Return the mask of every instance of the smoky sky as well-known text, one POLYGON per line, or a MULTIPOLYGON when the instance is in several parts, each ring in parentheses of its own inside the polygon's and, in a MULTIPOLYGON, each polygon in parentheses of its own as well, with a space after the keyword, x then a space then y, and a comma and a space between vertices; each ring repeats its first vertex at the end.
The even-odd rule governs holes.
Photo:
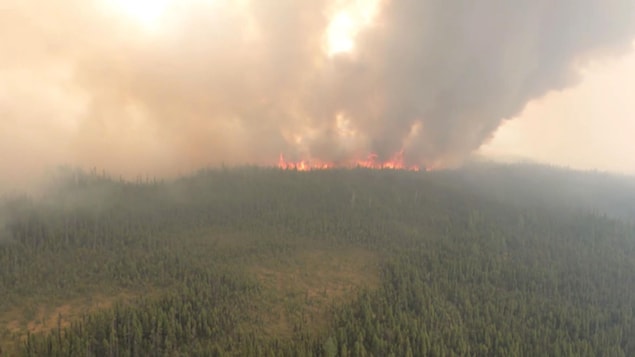
POLYGON ((114 174, 177 174, 208 165, 229 164, 274 164, 280 152, 293 159, 309 158, 340 162, 374 153, 385 159, 402 150, 409 164, 456 164, 485 142, 505 119, 514 118, 530 100, 577 83, 577 67, 590 59, 619 55, 628 49, 635 35, 635 3, 631 0, 481 0, 387 0, 380 3, 376 16, 356 33, 352 52, 329 56, 324 37, 334 13, 347 4, 340 0, 299 1, 295 0, 191 1, 174 2, 155 31, 146 31, 102 4, 109 0, 0 0, 0 166, 6 183, 48 165, 68 165, 103 168, 114 174))

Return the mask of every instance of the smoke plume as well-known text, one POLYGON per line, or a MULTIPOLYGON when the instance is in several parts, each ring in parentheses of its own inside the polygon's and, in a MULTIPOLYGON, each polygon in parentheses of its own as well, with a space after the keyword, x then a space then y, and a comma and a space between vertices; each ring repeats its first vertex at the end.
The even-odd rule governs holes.
POLYGON ((635 36, 635 3, 631 0, 559 0, 512 1, 490 0, 379 0, 375 14, 355 31, 351 52, 328 53, 327 32, 335 16, 346 9, 363 6, 364 0, 241 0, 187 0, 170 2, 159 23, 150 30, 109 5, 115 0, 0 0, 0 184, 24 182, 26 177, 46 167, 66 165, 102 168, 115 175, 174 175, 208 165, 229 164, 274 164, 280 152, 294 159, 304 158, 340 162, 374 153, 384 160, 401 151, 409 164, 446 165, 456 163, 485 142, 502 121, 516 115, 528 101, 576 83, 576 67, 592 57, 614 55, 627 50, 635 36))

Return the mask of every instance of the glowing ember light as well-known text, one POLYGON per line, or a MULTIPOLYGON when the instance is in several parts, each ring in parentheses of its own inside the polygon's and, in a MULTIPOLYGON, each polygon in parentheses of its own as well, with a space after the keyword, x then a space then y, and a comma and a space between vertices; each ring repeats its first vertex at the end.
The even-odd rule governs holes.
POLYGON ((138 24, 146 30, 155 31, 160 27, 161 21, 170 6, 173 5, 173 0, 107 0, 106 3, 115 9, 120 11, 124 15, 138 24))
POLYGON ((354 39, 355 25, 347 12, 341 12, 335 16, 328 28, 328 51, 330 56, 340 53, 344 53, 351 52, 354 46, 354 39))
POLYGON ((283 154, 280 154, 278 161, 277 167, 284 170, 310 171, 315 170, 323 170, 337 168, 356 168, 379 169, 401 170, 414 171, 420 171, 420 167, 417 165, 408 165, 404 164, 403 149, 388 160, 382 161, 379 158, 377 154, 371 154, 365 159, 349 160, 349 161, 334 163, 336 162, 327 162, 320 160, 308 160, 290 161, 286 160, 283 154))
POLYGON ((336 166, 331 163, 324 162, 320 160, 308 160, 292 161, 288 161, 285 159, 283 154, 280 154, 277 167, 281 169, 290 170, 304 171, 317 170, 323 170, 333 168, 336 166))
POLYGON ((326 36, 327 52, 328 56, 332 57, 339 54, 344 54, 353 52, 356 38, 362 29, 372 24, 380 8, 380 0, 353 0, 347 2, 346 6, 342 7, 332 14, 330 22, 326 30, 326 36))

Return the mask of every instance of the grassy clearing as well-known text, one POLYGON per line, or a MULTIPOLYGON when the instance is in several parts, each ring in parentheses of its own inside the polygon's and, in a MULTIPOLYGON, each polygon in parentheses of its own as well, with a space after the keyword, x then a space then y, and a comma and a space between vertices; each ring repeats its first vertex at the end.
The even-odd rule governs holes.
POLYGON ((261 301, 254 306, 255 320, 260 322, 261 333, 268 336, 283 338, 291 337, 296 326, 303 324, 312 332, 323 329, 327 325, 329 308, 336 304, 347 302, 354 298, 360 289, 376 287, 379 283, 378 258, 376 254, 360 248, 347 248, 338 250, 317 249, 302 251, 285 259, 257 264, 248 269, 253 273, 264 288, 261 301))
POLYGON ((110 308, 117 302, 129 302, 149 292, 133 291, 122 291, 115 294, 98 293, 65 301, 45 302, 36 298, 24 300, 22 305, 0 312, 0 346, 4 347, 6 354, 10 352, 9 347, 17 340, 22 340, 29 333, 39 333, 49 331, 59 326, 64 327, 69 326, 72 321, 79 319, 82 315, 102 309, 110 308))
MULTIPOLYGON (((266 246, 251 234, 218 230, 200 230, 181 235, 181 239, 170 248, 178 254, 205 265, 220 261, 230 271, 244 271, 259 282, 262 288, 259 298, 252 301, 250 309, 252 318, 241 327, 245 331, 253 331, 265 337, 292 338, 297 327, 301 325, 313 332, 322 331, 328 325, 330 308, 335 305, 351 301, 360 289, 376 287, 379 283, 379 255, 361 247, 325 247, 319 244, 302 244, 280 237, 276 240, 268 240, 266 246)), ((109 286, 86 289, 87 293, 74 293, 68 298, 36 297, 18 301, 0 313, 0 345, 6 351, 17 340, 21 340, 29 333, 40 333, 49 331, 59 326, 65 327, 85 314, 112 307, 116 302, 132 303, 140 297, 151 295, 159 296, 172 287, 166 286, 141 290, 121 289, 109 286)))

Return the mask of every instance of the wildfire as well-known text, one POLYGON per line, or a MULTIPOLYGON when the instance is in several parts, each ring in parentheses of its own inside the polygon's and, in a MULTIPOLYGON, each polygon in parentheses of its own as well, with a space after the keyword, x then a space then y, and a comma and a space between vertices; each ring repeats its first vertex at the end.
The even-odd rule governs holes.
POLYGON ((283 154, 280 154, 277 166, 278 168, 286 170, 308 171, 315 170, 325 170, 339 167, 348 168, 388 169, 397 170, 420 171, 420 167, 417 165, 406 165, 403 156, 403 151, 400 151, 388 160, 382 161, 377 154, 370 154, 367 158, 363 159, 350 160, 342 162, 329 162, 316 159, 308 160, 290 161, 286 160, 283 154))

